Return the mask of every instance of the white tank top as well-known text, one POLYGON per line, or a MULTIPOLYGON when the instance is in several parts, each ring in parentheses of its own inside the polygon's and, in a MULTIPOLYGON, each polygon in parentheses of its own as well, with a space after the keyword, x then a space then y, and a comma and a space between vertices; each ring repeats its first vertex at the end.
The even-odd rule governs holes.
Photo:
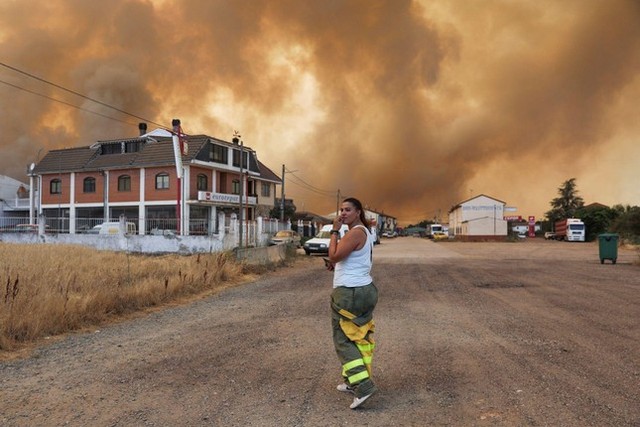
POLYGON ((357 228, 362 228, 365 232, 367 236, 366 242, 361 249, 355 250, 345 259, 335 264, 333 287, 356 287, 365 286, 373 282, 370 274, 372 263, 373 237, 364 225, 357 225, 348 232, 353 232, 357 228))

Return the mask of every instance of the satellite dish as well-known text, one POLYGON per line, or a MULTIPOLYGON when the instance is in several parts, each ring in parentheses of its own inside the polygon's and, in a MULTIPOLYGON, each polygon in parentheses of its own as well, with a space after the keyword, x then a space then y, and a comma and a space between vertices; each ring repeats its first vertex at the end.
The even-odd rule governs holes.
POLYGON ((35 163, 31 163, 30 168, 29 166, 30 171, 33 171, 35 167, 35 163))

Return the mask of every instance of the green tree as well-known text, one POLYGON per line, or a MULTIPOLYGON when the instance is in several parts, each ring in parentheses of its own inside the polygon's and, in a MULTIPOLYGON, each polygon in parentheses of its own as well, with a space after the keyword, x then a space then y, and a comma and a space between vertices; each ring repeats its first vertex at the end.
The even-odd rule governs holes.
POLYGON ((584 203, 582 197, 578 196, 578 192, 576 188, 576 178, 571 178, 563 183, 558 189, 558 193, 559 197, 554 198, 550 203, 552 209, 545 213, 545 216, 553 223, 558 220, 565 218, 574 218, 578 210, 583 207, 584 203))
MULTIPOLYGON (((292 219, 296 211, 296 207, 293 205, 289 204, 285 204, 284 211, 284 218, 285 220, 290 219, 288 220, 292 219)), ((273 218, 280 218, 281 207, 280 204, 278 204, 271 209, 269 215, 273 218)))
POLYGON ((586 232, 586 240, 589 241, 595 240, 599 234, 609 231, 610 228, 613 221, 618 215, 617 211, 606 206, 598 205, 594 205, 590 206, 584 206, 576 211, 576 216, 582 219, 585 224, 586 232))
POLYGON ((628 206, 617 205, 612 208, 617 214, 617 215, 611 226, 611 231, 618 233, 622 238, 635 243, 640 242, 640 207, 636 206, 628 206))
POLYGON ((435 223, 434 222, 433 220, 422 220, 422 221, 414 225, 415 224, 410 224, 405 228, 415 228, 413 227, 427 228, 429 224, 430 225, 435 223))

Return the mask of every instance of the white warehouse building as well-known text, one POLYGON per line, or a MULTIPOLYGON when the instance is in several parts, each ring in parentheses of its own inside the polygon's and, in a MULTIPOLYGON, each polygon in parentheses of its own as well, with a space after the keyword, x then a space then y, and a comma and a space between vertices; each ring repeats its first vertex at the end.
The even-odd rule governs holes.
POLYGON ((496 199, 482 194, 462 202, 452 208, 449 213, 449 234, 453 235, 461 240, 503 240, 507 235, 508 229, 507 222, 504 218, 505 202, 496 199))

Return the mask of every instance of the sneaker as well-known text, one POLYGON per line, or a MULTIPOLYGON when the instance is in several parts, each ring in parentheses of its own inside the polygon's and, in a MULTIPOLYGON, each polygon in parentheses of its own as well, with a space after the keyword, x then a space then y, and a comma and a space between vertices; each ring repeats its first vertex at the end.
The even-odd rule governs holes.
POLYGON ((354 392, 353 388, 345 383, 341 383, 336 387, 338 391, 343 392, 354 393, 354 392))
POLYGON ((359 398, 358 397, 354 397, 354 399, 351 405, 350 406, 351 409, 355 409, 361 405, 363 403, 369 398, 373 395, 373 392, 369 394, 359 398))

